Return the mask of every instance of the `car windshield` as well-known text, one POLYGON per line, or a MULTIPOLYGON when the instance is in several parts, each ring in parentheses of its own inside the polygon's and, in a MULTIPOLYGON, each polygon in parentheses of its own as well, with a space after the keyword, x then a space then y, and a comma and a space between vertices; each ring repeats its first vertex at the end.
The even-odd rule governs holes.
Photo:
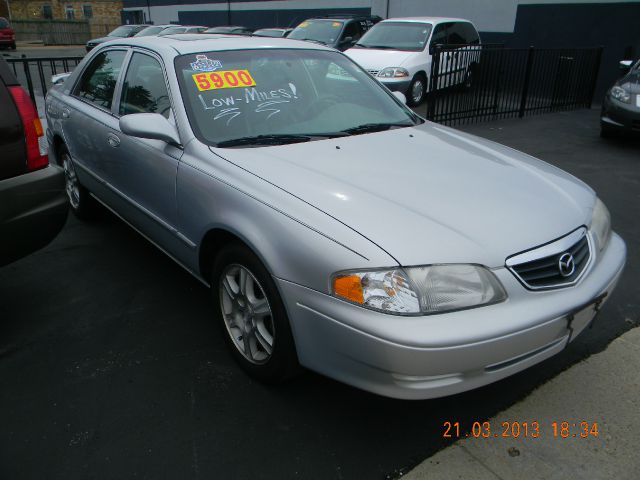
POLYGON ((134 27, 126 26, 120 26, 109 33, 108 36, 125 38, 129 36, 130 36, 131 33, 134 27))
POLYGON ((186 27, 170 27, 161 31, 160 34, 162 36, 174 34, 184 33, 187 29, 186 27))
POLYGON ((292 31, 287 38, 301 40, 310 40, 330 45, 334 45, 339 36, 343 26, 343 22, 332 20, 308 20, 303 22, 292 31))
POLYGON ((222 26, 220 27, 214 27, 207 29, 205 33, 231 33, 239 29, 237 28, 239 27, 222 26))
POLYGON ((271 37, 281 37, 283 36, 283 32, 282 30, 272 29, 259 29, 261 30, 256 30, 253 34, 254 36, 271 37))
POLYGON ((415 125, 422 120, 394 98, 392 94, 346 57, 336 52, 328 51, 293 49, 256 49, 252 50, 209 52, 176 57, 175 64, 183 100, 192 126, 197 137, 206 144, 223 147, 229 146, 289 143, 365 133, 415 125))
POLYGON ((381 22, 370 29, 358 42, 355 47, 365 48, 403 50, 412 51, 423 51, 432 29, 432 24, 411 22, 381 22))
POLYGON ((134 36, 137 37, 151 36, 156 35, 163 30, 164 30, 165 27, 161 26, 150 26, 152 27, 147 27, 142 30, 134 36))

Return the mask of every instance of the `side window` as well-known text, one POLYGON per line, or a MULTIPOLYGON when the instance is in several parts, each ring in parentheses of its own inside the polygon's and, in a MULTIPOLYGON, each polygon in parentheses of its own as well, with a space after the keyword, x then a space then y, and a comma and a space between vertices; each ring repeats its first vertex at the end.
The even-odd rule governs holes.
POLYGON ((342 35, 343 40, 348 37, 352 37, 353 42, 359 40, 362 35, 362 31, 361 31, 359 23, 354 21, 347 24, 342 35))
POLYGON ((97 55, 83 73, 80 81, 76 87, 73 94, 78 97, 88 101, 99 107, 110 110, 113 100, 113 96, 116 84, 126 53, 124 50, 110 50, 97 55))
POLYGON ((135 113, 159 113, 169 119, 171 105, 166 87, 162 66, 156 59, 151 56, 135 52, 132 56, 125 77, 119 109, 119 115, 125 115, 135 113))
POLYGON ((467 44, 475 45, 479 44, 479 37, 477 32, 474 26, 470 23, 459 23, 455 25, 457 25, 457 29, 460 33, 464 40, 464 43, 467 44))
POLYGON ((447 38, 447 31, 449 24, 445 23, 441 23, 436 26, 433 33, 431 43, 432 47, 439 44, 441 45, 445 45, 448 43, 447 38))
POLYGON ((464 24, 458 22, 456 23, 452 23, 448 31, 448 35, 447 44, 452 45, 462 45, 468 43, 466 40, 464 28, 464 24))

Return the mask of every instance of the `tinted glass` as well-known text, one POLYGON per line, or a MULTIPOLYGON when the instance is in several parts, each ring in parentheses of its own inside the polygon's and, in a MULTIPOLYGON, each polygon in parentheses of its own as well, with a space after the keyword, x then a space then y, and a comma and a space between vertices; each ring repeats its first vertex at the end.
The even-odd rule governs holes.
POLYGON ((417 51, 423 50, 431 31, 431 24, 412 22, 382 22, 371 28, 361 39, 356 46, 371 48, 417 51))
POLYGON ((448 42, 447 33, 447 29, 452 24, 438 24, 435 28, 431 41, 431 45, 446 45, 448 42))
POLYGON ((164 74, 161 65, 155 58, 139 53, 134 53, 129 64, 125 77, 119 111, 120 116, 135 113, 158 113, 168 118, 170 114, 170 101, 166 87, 164 74))
POLYGON ((113 96, 116 84, 126 52, 120 50, 116 51, 112 50, 97 55, 84 72, 79 83, 74 92, 75 95, 105 109, 110 109, 112 104, 113 96))
POLYGON ((479 38, 475 29, 470 23, 456 22, 458 23, 453 23, 449 29, 449 33, 447 43, 452 45, 467 44, 479 44, 479 38))
POLYGON ((402 105, 383 87, 349 59, 336 52, 309 50, 265 49, 215 52, 177 57, 175 64, 183 100, 194 131, 201 141, 213 145, 229 140, 260 135, 323 135, 367 124, 394 123, 410 126, 418 121, 411 111, 402 105))
POLYGON ((108 36, 119 37, 124 38, 129 37, 134 30, 134 27, 124 26, 120 26, 108 34, 108 36))
POLYGON ((9 23, 5 18, 1 18, 0 16, 0 29, 10 28, 9 27, 9 23))
POLYGON ((358 40, 362 36, 362 32, 360 27, 357 22, 350 22, 345 28, 342 36, 342 40, 348 37, 352 37, 352 40, 358 40))
POLYGON ((290 33, 287 38, 301 40, 311 40, 333 46, 339 37, 343 27, 343 23, 339 21, 325 20, 308 20, 303 22, 290 33))

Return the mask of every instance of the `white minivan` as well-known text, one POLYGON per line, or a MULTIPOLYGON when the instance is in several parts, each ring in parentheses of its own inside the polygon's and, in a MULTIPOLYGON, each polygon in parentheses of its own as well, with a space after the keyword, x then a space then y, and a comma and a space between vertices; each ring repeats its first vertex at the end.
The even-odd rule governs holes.
MULTIPOLYGON (((380 81, 392 91, 399 91, 405 94, 410 105, 418 105, 423 101, 428 88, 428 82, 431 71, 432 57, 435 45, 480 45, 480 38, 476 28, 470 21, 462 19, 437 17, 407 17, 384 20, 373 27, 350 49, 345 52, 352 59, 380 81)), ((458 78, 457 82, 467 86, 471 85, 473 74, 480 52, 466 57, 464 61, 454 62, 444 62, 446 70, 446 65, 454 65, 460 72, 449 72, 449 78, 458 78)), ((445 86, 438 82, 438 88, 445 86)))

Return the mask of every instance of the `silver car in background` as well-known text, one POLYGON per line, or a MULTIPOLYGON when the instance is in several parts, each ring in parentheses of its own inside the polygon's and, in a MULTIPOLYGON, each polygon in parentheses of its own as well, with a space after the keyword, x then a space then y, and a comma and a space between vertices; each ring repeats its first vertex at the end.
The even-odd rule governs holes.
POLYGON ((492 142, 423 120, 346 56, 322 45, 276 38, 177 35, 164 37, 124 39, 103 44, 90 53, 65 82, 45 99, 51 160, 64 166, 71 208, 80 219, 90 217, 96 200, 108 207, 210 288, 217 307, 212 311, 236 359, 249 374, 265 382, 279 382, 294 375, 303 366, 362 389, 395 398, 420 399, 449 395, 493 382, 540 362, 564 349, 591 321, 613 289, 625 264, 626 248, 621 238, 611 231, 609 212, 587 184, 544 162, 492 142))

